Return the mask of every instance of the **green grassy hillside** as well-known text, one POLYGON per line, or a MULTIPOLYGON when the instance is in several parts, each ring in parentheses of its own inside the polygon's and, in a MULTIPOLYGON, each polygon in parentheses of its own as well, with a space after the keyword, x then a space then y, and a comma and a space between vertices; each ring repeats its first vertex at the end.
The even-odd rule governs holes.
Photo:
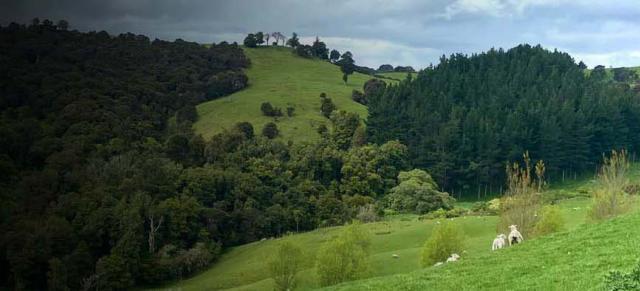
POLYGON ((260 109, 261 102, 269 102, 273 105, 281 108, 285 116, 278 118, 276 123, 281 132, 281 136, 286 140, 311 140, 319 138, 319 134, 315 130, 318 125, 329 121, 320 114, 320 93, 325 92, 333 101, 339 110, 344 110, 358 113, 362 118, 366 118, 367 112, 366 107, 351 100, 352 89, 362 90, 363 84, 373 77, 357 73, 350 76, 347 86, 343 82, 339 67, 324 61, 301 58, 293 54, 290 49, 282 47, 262 47, 258 48, 244 48, 245 54, 251 59, 252 65, 246 72, 249 79, 249 87, 229 96, 197 105, 199 119, 194 125, 195 131, 208 138, 224 129, 232 128, 237 122, 247 121, 252 123, 256 131, 260 132, 264 124, 275 119, 263 115, 260 109), (296 109, 293 117, 286 117, 286 110, 287 106, 292 106, 296 109))
POLYGON ((522 245, 495 252, 473 253, 458 262, 430 268, 406 274, 376 278, 346 283, 327 289, 331 290, 602 290, 603 277, 611 269, 629 270, 640 256, 640 246, 637 240, 640 238, 640 212, 631 214, 598 224, 583 225, 574 231, 563 232, 533 240, 525 241, 522 245))
MULTIPOLYGON (((423 245, 438 220, 418 220, 417 215, 401 215, 389 217, 384 221, 365 225, 372 234, 372 250, 370 279, 346 283, 332 288, 350 290, 390 290, 407 289, 411 290, 486 289, 514 289, 558 290, 591 289, 598 287, 602 280, 602 275, 612 268, 625 268, 640 256, 639 244, 634 240, 640 238, 640 214, 633 214, 601 224, 586 224, 586 213, 591 199, 586 197, 595 184, 591 177, 556 184, 543 195, 547 197, 569 197, 559 202, 565 222, 565 232, 530 240, 515 248, 491 252, 490 245, 496 233, 497 216, 470 216, 452 219, 462 227, 467 237, 465 254, 460 262, 442 267, 421 269, 419 265, 419 256, 423 245), (521 280, 526 284, 521 287, 510 287, 521 280), (398 259, 393 259, 392 254, 400 255, 398 259), (575 272, 582 269, 589 272, 575 272)), ((298 275, 298 290, 309 290, 319 288, 314 267, 314 258, 320 245, 337 234, 341 227, 332 227, 275 239, 268 239, 228 249, 211 268, 191 278, 169 284, 165 288, 185 290, 270 290, 273 286, 266 264, 280 242, 288 240, 298 243, 306 252, 306 262, 302 271, 298 275)), ((629 177, 633 181, 640 181, 640 167, 636 164, 631 169, 629 177)), ((470 206, 467 201, 458 206, 470 206)))
MULTIPOLYGON (((271 239, 252 243, 229 249, 210 269, 191 278, 167 286, 184 290, 211 290, 232 288, 236 290, 268 290, 272 288, 273 282, 267 270, 266 263, 279 243, 284 240, 292 240, 305 248, 307 258, 305 268, 298 274, 299 290, 307 290, 319 288, 313 265, 316 249, 339 231, 340 227, 320 229, 279 239, 271 239)), ((372 273, 368 276, 401 280, 394 277, 380 277, 420 270, 418 259, 423 245, 437 220, 420 220, 414 215, 389 217, 386 221, 365 224, 372 234, 372 273), (399 254, 399 259, 392 258, 392 254, 399 254)), ((464 230, 467 237, 467 246, 464 261, 476 260, 496 256, 489 249, 496 232, 497 216, 468 216, 454 219, 464 230)), ((593 182, 589 180, 582 180, 579 182, 571 181, 553 188, 548 194, 560 192, 565 196, 578 198, 562 200, 560 204, 564 218, 567 231, 574 230, 585 223, 586 211, 588 207, 589 199, 580 196, 580 192, 591 187, 593 182)), ((368 284, 375 284, 376 287, 393 289, 393 285, 386 286, 383 279, 378 280, 357 282, 341 286, 355 290, 368 288, 368 284)), ((481 269, 472 270, 474 266, 468 266, 465 272, 470 273, 475 272, 478 276, 482 276, 481 269)), ((434 268, 429 268, 424 271, 412 273, 422 277, 421 272, 433 272, 434 268)))

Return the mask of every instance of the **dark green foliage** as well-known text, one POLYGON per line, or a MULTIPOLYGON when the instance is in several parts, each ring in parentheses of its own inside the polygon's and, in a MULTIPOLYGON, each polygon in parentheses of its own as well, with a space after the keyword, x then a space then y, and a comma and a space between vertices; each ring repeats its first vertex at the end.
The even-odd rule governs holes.
POLYGON ((351 52, 348 51, 342 54, 340 61, 336 62, 340 67, 343 74, 343 80, 346 84, 348 79, 348 75, 353 74, 353 73, 356 69, 355 61, 353 60, 351 52))
POLYGON ((366 99, 371 98, 375 96, 379 96, 383 94, 385 89, 386 89, 386 83, 383 81, 379 79, 369 79, 363 86, 364 94, 366 99))
POLYGON ((188 122, 192 123, 196 121, 197 121, 198 116, 196 108, 194 105, 187 105, 182 108, 176 112, 176 122, 179 124, 186 122, 188 122))
POLYGON ((236 124, 236 128, 241 131, 244 135, 246 139, 252 139, 254 136, 254 128, 252 124, 248 122, 240 122, 236 124))
POLYGON ((262 132, 262 135, 270 139, 272 139, 278 136, 279 135, 279 131, 276 124, 272 122, 270 122, 264 125, 262 132))
POLYGON ((616 68, 614 69, 613 70, 613 79, 618 82, 632 82, 638 79, 638 75, 637 75, 636 71, 633 70, 628 68, 616 68))
POLYGON ((639 260, 635 267, 628 273, 624 273, 617 270, 609 272, 605 277, 604 282, 605 286, 605 290, 614 291, 625 291, 640 290, 640 262, 639 260))
POLYGON ((387 72, 392 72, 394 71, 394 67, 392 65, 388 64, 382 64, 384 65, 380 65, 377 71, 382 73, 387 72))
POLYGON ((293 32, 292 35, 292 37, 287 40, 287 45, 293 48, 297 48, 300 44, 299 39, 297 33, 293 32))
POLYGON ((348 149, 351 145, 352 140, 355 132, 360 125, 360 119, 358 114, 341 110, 332 113, 330 117, 333 126, 331 134, 331 137, 333 141, 339 148, 344 150, 348 149))
POLYGON ((334 49, 330 51, 329 60, 332 62, 337 62, 340 57, 340 52, 334 49))
MULTIPOLYGON (((250 65, 239 46, 222 43, 208 47, 181 40, 170 42, 159 40, 150 41, 147 37, 130 33, 112 36, 104 32, 83 33, 68 30, 68 23, 62 21, 56 26, 49 20, 30 26, 14 24, 0 28, 0 62, 3 68, 0 79, 0 168, 0 231, 4 234, 0 244, 0 289, 37 290, 127 289, 144 280, 142 276, 157 260, 147 242, 151 231, 150 218, 165 219, 155 233, 155 248, 174 243, 182 250, 192 249, 199 241, 211 245, 224 239, 221 235, 209 231, 203 223, 205 215, 200 207, 187 215, 197 226, 191 227, 189 235, 176 235, 171 227, 173 219, 158 206, 182 192, 180 174, 184 168, 203 165, 207 145, 203 139, 190 131, 190 124, 198 118, 194 104, 239 90, 246 85, 246 77, 240 70, 250 65), (168 121, 173 117, 181 125, 178 132, 168 130, 168 121)), ((218 254, 210 253, 212 259, 218 254)))
POLYGON ((410 66, 398 66, 394 68, 395 73, 396 72, 407 72, 411 73, 416 71, 410 66))
POLYGON ((629 89, 606 81, 604 67, 597 67, 587 77, 568 54, 548 51, 538 46, 521 45, 507 51, 493 50, 473 56, 457 55, 442 59, 439 65, 424 69, 413 79, 404 80, 398 85, 387 88, 384 93, 377 96, 367 96, 369 112, 367 127, 369 141, 378 143, 396 139, 407 145, 413 166, 428 169, 440 186, 446 191, 460 193, 496 192, 504 180, 504 163, 509 160, 515 160, 527 149, 535 160, 545 160, 548 178, 552 180, 562 177, 563 172, 568 176, 594 169, 602 153, 614 148, 626 148, 633 152, 640 149, 640 135, 637 118, 640 114, 639 100, 629 89))
POLYGON ((587 69, 587 65, 582 61, 580 61, 578 65, 578 68, 582 70, 583 70, 587 69))
POLYGON ((295 47, 295 53, 299 56, 306 58, 311 58, 314 56, 313 51, 311 46, 300 44, 295 47))
POLYGON ((264 33, 260 31, 255 34, 255 37, 256 45, 260 45, 264 43, 265 43, 264 37, 264 33))
POLYGON ((352 92, 352 100, 361 104, 366 105, 366 103, 367 103, 365 98, 364 93, 354 89, 352 92))
POLYGON ((321 93, 321 105, 320 110, 323 115, 327 118, 329 118, 330 117, 332 112, 337 109, 337 108, 330 98, 326 97, 322 97, 324 93, 321 93))
POLYGON ((261 109, 262 113, 266 116, 274 117, 281 116, 283 115, 281 109, 277 107, 272 106, 269 102, 263 102, 261 105, 261 109))
POLYGON ((248 79, 246 75, 239 71, 226 71, 214 75, 210 77, 206 84, 206 99, 209 100, 224 96, 240 90, 246 87, 248 83, 248 79))
POLYGON ((320 59, 325 60, 329 58, 329 51, 324 42, 320 41, 318 37, 317 36, 311 47, 311 49, 313 56, 320 59))
POLYGON ((253 48, 257 47, 258 43, 258 41, 254 33, 249 33, 245 38, 243 42, 244 46, 251 48, 253 48))
POLYGON ((289 105, 286 109, 287 111, 287 115, 288 117, 292 117, 294 115, 295 109, 294 107, 290 106, 289 105))
MULTIPOLYGON (((131 289, 134 285, 181 279, 204 268, 220 254, 221 248, 241 244, 292 231, 307 231, 322 225, 337 225, 351 220, 362 208, 394 186, 397 172, 406 168, 404 146, 393 142, 379 146, 365 145, 362 124, 356 116, 342 113, 335 116, 331 134, 324 125, 324 137, 319 143, 291 146, 255 134, 252 124, 242 123, 207 140, 191 132, 189 124, 198 119, 194 104, 240 90, 248 84, 242 69, 250 64, 238 46, 221 43, 206 47, 180 40, 168 42, 127 33, 113 38, 104 32, 82 33, 55 28, 50 21, 37 26, 27 27, 14 24, 0 29, 0 61, 4 70, 0 79, 0 202, 0 289, 38 290, 131 289), (168 126, 174 116, 177 130, 168 126)), ((336 108, 328 99, 324 107, 328 118, 336 108)))
POLYGON ((453 208, 454 199, 448 195, 448 193, 439 191, 435 182, 427 172, 417 169, 407 172, 399 172, 398 179, 399 184, 396 187, 392 188, 390 193, 386 198, 390 208, 402 212, 408 212, 422 214, 439 209, 449 210, 453 208))

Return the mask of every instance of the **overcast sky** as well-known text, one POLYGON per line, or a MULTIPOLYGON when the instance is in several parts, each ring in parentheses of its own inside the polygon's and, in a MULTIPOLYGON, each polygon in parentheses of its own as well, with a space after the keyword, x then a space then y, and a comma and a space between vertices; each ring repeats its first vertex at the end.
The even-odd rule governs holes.
POLYGON ((539 44, 549 49, 555 48, 570 53, 577 61, 582 60, 590 67, 600 64, 607 66, 640 66, 640 0, 597 1, 573 0, 225 0, 218 1, 190 0, 48 0, 22 0, 12 1, 0 0, 0 22, 3 26, 12 21, 25 23, 34 17, 69 20, 72 28, 80 30, 105 30, 111 33, 132 32, 169 40, 178 38, 205 43, 218 42, 223 40, 241 42, 246 33, 257 31, 278 31, 288 36, 295 31, 302 37, 303 43, 310 43, 317 34, 330 47, 341 51, 350 50, 358 64, 376 67, 381 64, 408 65, 420 68, 436 62, 442 54, 482 52, 492 47, 509 48, 522 43, 539 44))

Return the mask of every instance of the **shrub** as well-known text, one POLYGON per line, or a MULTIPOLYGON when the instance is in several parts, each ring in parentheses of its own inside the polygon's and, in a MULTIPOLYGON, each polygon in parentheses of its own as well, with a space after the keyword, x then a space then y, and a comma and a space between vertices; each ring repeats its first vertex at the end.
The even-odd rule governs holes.
POLYGON ((342 282, 362 278, 368 273, 369 267, 368 257, 370 252, 370 248, 371 240, 370 235, 359 223, 353 223, 343 229, 339 235, 323 244, 318 252, 318 256, 316 262, 316 267, 318 274, 319 281, 321 286, 327 286, 336 284, 342 282))
POLYGON ((372 204, 366 204, 368 205, 360 206, 358 208, 358 212, 356 216, 356 217, 359 221, 367 223, 368 222, 374 222, 380 219, 374 205, 372 204))
POLYGON ((630 209, 629 196, 624 192, 629 183, 627 175, 629 164, 626 150, 619 151, 612 150, 610 157, 603 157, 603 163, 598 176, 598 186, 593 192, 593 203, 588 213, 589 217, 593 220, 601 220, 613 217, 626 212, 630 209))
POLYGON ((328 118, 330 117, 332 112, 336 110, 337 107, 335 105, 332 101, 331 98, 325 97, 321 97, 321 105, 320 109, 324 117, 328 118))
POLYGON ((537 236, 544 235, 560 231, 564 228, 564 220, 562 216, 561 212, 558 206, 549 205, 542 208, 540 215, 540 220, 536 224, 532 233, 537 236))
POLYGON ((445 214, 446 218, 450 218, 463 216, 467 214, 468 212, 468 210, 463 208, 458 208, 454 207, 454 208, 447 211, 446 212, 445 214))
POLYGON ((287 114, 288 117, 292 117, 294 114, 295 108, 291 106, 289 106, 286 108, 287 114))
POLYGON ((264 125, 262 132, 262 135, 270 139, 272 139, 278 136, 279 135, 279 131, 276 124, 272 122, 270 122, 264 125))
POLYGON ((294 51, 297 55, 306 58, 312 58, 313 56, 313 54, 312 47, 308 45, 297 45, 294 51))
POLYGON ((498 213, 499 209, 499 199, 494 199, 495 201, 491 200, 495 203, 491 205, 491 201, 479 201, 474 203, 471 208, 470 211, 476 214, 485 215, 495 215, 498 213))
POLYGON ((368 100, 373 96, 377 96, 381 95, 384 91, 386 87, 386 83, 383 81, 379 79, 371 79, 366 82, 365 83, 363 87, 364 91, 365 99, 368 100))
POLYGON ((301 269, 303 261, 303 256, 302 249, 297 245, 286 240, 279 245, 274 255, 268 263, 268 267, 271 275, 275 282, 275 290, 293 290, 296 286, 296 281, 295 279, 296 275, 301 269))
POLYGON ((236 123, 235 127, 241 132, 244 134, 245 138, 250 139, 252 139, 254 136, 254 129, 252 124, 248 122, 238 122, 240 123, 236 123))
POLYGON ((240 71, 226 71, 214 75, 207 81, 206 88, 206 92, 205 96, 206 100, 210 100, 233 93, 242 89, 246 87, 248 83, 248 78, 245 74, 240 71))
POLYGON ((421 256, 421 266, 426 267, 431 266, 436 263, 446 260, 452 253, 461 253, 464 247, 464 234, 458 225, 453 223, 444 223, 436 226, 431 235, 424 245, 421 256))
POLYGON ((628 273, 623 273, 617 270, 611 271, 606 275, 604 281, 605 289, 614 291, 633 290, 640 290, 640 259, 635 267, 628 273))
POLYGON ((282 116, 282 112, 280 108, 272 106, 269 102, 263 102, 261 105, 261 109, 262 113, 266 116, 274 117, 278 116, 282 116))
POLYGON ((446 218, 447 211, 441 208, 438 209, 430 212, 423 216, 421 216, 421 219, 431 219, 446 218))
POLYGON ((244 46, 251 48, 253 48, 257 47, 257 39, 254 33, 249 33, 245 38, 243 42, 244 46))
POLYGON ((414 212, 419 214, 423 214, 441 208, 447 210, 453 208, 454 199, 445 192, 438 191, 436 183, 427 172, 419 169, 415 169, 407 172, 399 172, 398 177, 399 184, 396 187, 392 188, 387 198, 390 208, 402 212, 414 212))
POLYGON ((367 104, 367 101, 365 97, 365 94, 359 91, 354 89, 352 92, 352 100, 358 103, 365 105, 367 104))
POLYGON ((497 227, 498 233, 507 229, 509 225, 517 225, 519 230, 525 237, 533 232, 533 229, 538 220, 537 214, 542 206, 542 199, 540 193, 545 184, 544 179, 545 166, 543 161, 538 161, 535 166, 535 171, 536 179, 532 176, 529 156, 528 152, 523 153, 524 165, 521 169, 520 164, 516 163, 507 166, 506 170, 508 181, 508 187, 506 195, 500 201, 500 218, 497 227))

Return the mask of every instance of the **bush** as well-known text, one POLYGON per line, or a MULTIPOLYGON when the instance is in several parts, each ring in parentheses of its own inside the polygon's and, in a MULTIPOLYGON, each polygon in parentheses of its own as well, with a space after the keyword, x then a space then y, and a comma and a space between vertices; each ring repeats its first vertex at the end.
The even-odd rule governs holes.
POLYGON ((281 109, 277 107, 272 106, 269 102, 263 102, 261 105, 261 109, 262 113, 266 116, 274 117, 283 115, 281 109))
POLYGON ((445 261, 452 253, 462 253, 464 246, 464 234, 458 225, 453 223, 444 223, 436 226, 428 240, 425 243, 422 251, 421 260, 421 266, 426 267, 431 266, 435 263, 445 261))
POLYGON ((241 132, 244 134, 245 138, 250 139, 252 139, 254 136, 254 129, 252 124, 248 122, 238 122, 240 123, 236 123, 235 127, 241 132))
POLYGON ((521 168, 519 163, 514 163, 507 167, 508 189, 506 194, 500 201, 500 216, 497 228, 498 232, 508 229, 508 225, 517 225, 519 230, 525 237, 533 233, 533 229, 539 218, 537 215, 542 205, 542 200, 540 192, 545 184, 544 179, 545 165, 541 160, 536 163, 535 168, 536 179, 533 177, 528 152, 524 153, 523 158, 525 166, 521 168))
POLYGON ((288 117, 292 117, 294 114, 295 108, 291 106, 290 106, 286 108, 287 114, 288 117))
POLYGON ((367 101, 365 97, 365 94, 359 91, 354 89, 352 92, 352 100, 358 103, 365 105, 367 104, 367 101))
POLYGON ((420 217, 420 219, 433 219, 446 218, 447 211, 441 208, 438 209, 430 212, 425 215, 420 217))
POLYGON ((593 203, 588 213, 589 217, 593 220, 601 220, 610 218, 626 212, 630 210, 630 199, 624 191, 629 183, 627 173, 629 166, 629 162, 627 156, 627 152, 623 150, 619 152, 614 150, 609 157, 603 157, 603 165, 598 176, 598 187, 593 192, 593 203))
POLYGON ((321 97, 321 105, 320 109, 324 117, 328 118, 330 117, 332 112, 336 110, 337 108, 330 98, 326 97, 321 97))
POLYGON ((243 42, 244 46, 251 48, 253 48, 257 47, 257 39, 254 33, 249 33, 245 38, 243 42))
POLYGON ((323 244, 318 252, 316 267, 320 285, 325 286, 333 285, 342 282, 362 278, 368 273, 369 267, 368 257, 370 252, 370 248, 371 240, 370 235, 359 223, 354 223, 344 228, 339 235, 323 244))
POLYGON ((441 208, 447 210, 453 208, 454 199, 445 192, 441 192, 437 190, 437 185, 430 175, 425 171, 419 169, 415 169, 407 172, 399 172, 398 177, 399 184, 396 187, 392 188, 387 198, 390 208, 402 212, 414 212, 419 214, 423 214, 441 208))
POLYGON ((356 217, 359 221, 367 223, 370 222, 374 222, 379 220, 379 217, 375 207, 373 204, 366 204, 368 205, 360 206, 358 208, 358 212, 356 216, 356 217))
POLYGON ((210 100, 233 93, 242 89, 246 87, 248 83, 248 78, 245 74, 240 71, 226 71, 214 75, 207 81, 206 88, 206 95, 205 93, 206 100, 210 100))
POLYGON ((540 220, 536 224, 532 233, 537 236, 544 235, 560 231, 564 228, 564 220, 562 216, 561 212, 558 206, 549 205, 542 208, 540 215, 540 220))
POLYGON ((297 245, 289 241, 285 241, 279 245, 274 255, 269 262, 268 266, 271 276, 275 282, 275 290, 293 290, 296 286, 296 281, 295 279, 296 275, 301 269, 303 261, 303 256, 302 249, 297 245))
POLYGON ((445 214, 446 218, 450 218, 459 217, 466 215, 469 211, 467 209, 463 208, 458 208, 454 207, 454 208, 447 211, 446 212, 445 214))
POLYGON ((604 283, 606 290, 617 291, 636 290, 640 290, 640 259, 635 267, 628 273, 623 273, 617 270, 611 271, 605 276, 604 283))
POLYGON ((278 136, 279 135, 279 131, 276 124, 272 122, 270 122, 264 125, 262 132, 262 135, 270 139, 272 139, 278 136))
POLYGON ((312 58, 313 56, 313 51, 311 46, 307 45, 297 45, 294 51, 297 55, 302 57, 305 58, 312 58))
POLYGON ((365 99, 368 100, 373 96, 377 96, 381 95, 384 91, 386 87, 386 83, 383 81, 379 79, 371 79, 366 82, 365 83, 363 87, 364 91, 365 99))

